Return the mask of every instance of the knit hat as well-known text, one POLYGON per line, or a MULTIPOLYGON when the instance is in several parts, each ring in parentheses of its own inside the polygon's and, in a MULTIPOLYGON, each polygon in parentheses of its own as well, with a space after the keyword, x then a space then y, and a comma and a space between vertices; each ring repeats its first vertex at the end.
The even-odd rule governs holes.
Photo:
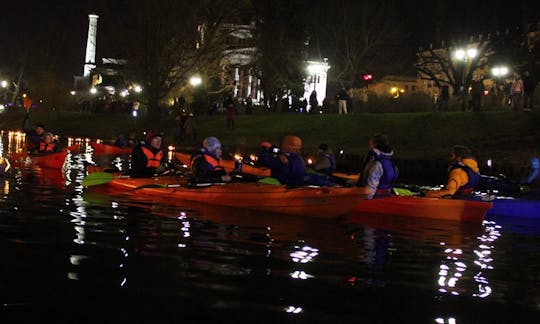
POLYGON ((157 132, 149 131, 148 133, 147 131, 146 137, 145 139, 147 143, 149 143, 151 142, 153 138, 158 137, 163 137, 163 135, 162 134, 157 132))
POLYGON ((216 149, 221 148, 221 144, 217 138, 215 137, 208 137, 203 140, 203 146, 206 150, 210 152, 214 152, 216 149))

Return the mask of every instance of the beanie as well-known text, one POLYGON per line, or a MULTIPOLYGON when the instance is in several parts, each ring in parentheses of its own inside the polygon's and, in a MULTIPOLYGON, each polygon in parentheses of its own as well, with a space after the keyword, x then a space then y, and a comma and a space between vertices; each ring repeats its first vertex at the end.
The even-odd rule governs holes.
POLYGON ((146 137, 145 139, 147 143, 149 143, 151 142, 153 138, 158 137, 162 137, 162 134, 157 132, 149 131, 148 133, 147 131, 146 137))
POLYGON ((216 137, 208 137, 203 140, 203 146, 206 150, 210 152, 214 152, 217 148, 221 148, 221 145, 219 141, 216 137))

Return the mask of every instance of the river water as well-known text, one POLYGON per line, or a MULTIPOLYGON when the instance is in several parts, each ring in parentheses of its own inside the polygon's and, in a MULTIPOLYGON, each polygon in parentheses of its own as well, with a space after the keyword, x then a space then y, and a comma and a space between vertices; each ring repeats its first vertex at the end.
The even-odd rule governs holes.
POLYGON ((254 212, 186 203, 159 204, 127 194, 120 194, 96 187, 84 188, 80 184, 84 175, 81 161, 91 159, 87 154, 73 154, 63 171, 44 170, 16 163, 0 181, 0 251, 2 258, 0 282, 0 323, 107 323, 111 322, 168 323, 262 322, 269 323, 537 323, 540 318, 540 223, 532 221, 493 217, 482 224, 470 224, 366 215, 352 219, 326 220, 254 212))

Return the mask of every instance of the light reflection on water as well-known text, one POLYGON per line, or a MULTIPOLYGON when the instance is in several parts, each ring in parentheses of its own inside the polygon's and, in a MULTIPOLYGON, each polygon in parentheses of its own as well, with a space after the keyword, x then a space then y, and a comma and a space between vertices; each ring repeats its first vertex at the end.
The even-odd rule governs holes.
POLYGON ((29 301, 63 311, 52 305, 53 301, 76 306, 82 301, 103 307, 109 314, 121 313, 137 320, 137 309, 145 306, 128 302, 140 298, 155 307, 154 299, 162 303, 162 313, 154 314, 155 321, 177 313, 196 322, 216 312, 226 312, 264 322, 277 322, 279 318, 312 322, 403 322, 458 323, 500 321, 511 312, 536 317, 540 300, 539 270, 540 258, 540 225, 529 225, 527 233, 513 232, 514 228, 491 220, 477 226, 462 224, 389 218, 373 221, 373 215, 357 222, 323 220, 253 213, 246 211, 192 204, 166 205, 133 200, 129 195, 117 195, 106 190, 82 188, 83 162, 95 159, 89 152, 71 156, 72 163, 60 175, 17 165, 4 180, 0 224, 0 246, 10 267, 2 271, 5 279, 0 296, 6 305, 29 301), (55 291, 55 298, 49 302, 49 291, 55 291))

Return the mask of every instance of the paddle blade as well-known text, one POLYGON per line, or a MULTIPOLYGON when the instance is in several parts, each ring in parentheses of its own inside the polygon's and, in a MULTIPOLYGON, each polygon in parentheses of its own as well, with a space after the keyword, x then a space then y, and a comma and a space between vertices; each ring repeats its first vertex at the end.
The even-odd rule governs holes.
POLYGON ((393 190, 396 195, 406 196, 410 196, 417 195, 417 193, 416 193, 404 188, 398 188, 394 187, 393 190))
POLYGON ((105 184, 111 181, 114 177, 114 175, 110 173, 100 172, 89 173, 83 180, 82 183, 83 186, 93 186, 103 184, 105 184))

